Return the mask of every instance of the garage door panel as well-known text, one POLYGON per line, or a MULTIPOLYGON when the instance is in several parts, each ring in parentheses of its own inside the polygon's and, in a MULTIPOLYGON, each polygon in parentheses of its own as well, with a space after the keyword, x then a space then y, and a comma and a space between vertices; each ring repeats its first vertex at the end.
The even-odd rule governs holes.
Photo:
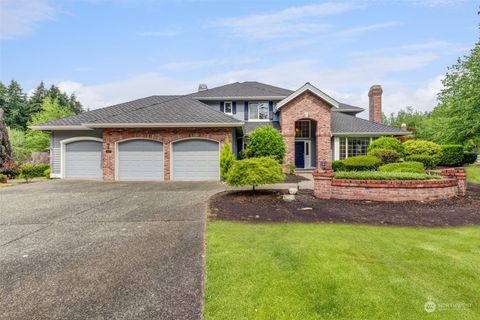
POLYGON ((68 178, 91 179, 98 179, 102 177, 102 143, 98 141, 77 141, 65 145, 65 177, 68 178))
POLYGON ((218 142, 206 140, 195 139, 177 142, 173 144, 173 180, 219 180, 219 146, 218 142))
POLYGON ((118 180, 163 180, 163 144, 157 141, 145 140, 133 140, 124 142, 118 144, 118 180))

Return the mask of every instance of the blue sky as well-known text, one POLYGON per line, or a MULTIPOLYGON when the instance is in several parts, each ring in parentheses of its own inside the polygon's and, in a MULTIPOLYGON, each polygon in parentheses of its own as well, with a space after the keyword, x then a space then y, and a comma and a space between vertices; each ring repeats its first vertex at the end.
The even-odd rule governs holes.
POLYGON ((68 92, 75 92, 85 106, 95 108, 153 94, 176 94, 194 92, 200 82, 211 87, 237 81, 255 80, 294 89, 308 81, 340 101, 365 107, 368 101, 367 92, 371 84, 381 84, 384 89, 384 111, 388 113, 411 104, 421 110, 431 110, 435 104, 435 96, 441 88, 441 78, 458 57, 468 53, 479 38, 478 2, 454 0, 340 1, 271 1, 119 0, 52 1, 44 0, 0 0, 0 80, 5 83, 14 78, 30 91, 42 80, 49 84, 55 83, 68 92))

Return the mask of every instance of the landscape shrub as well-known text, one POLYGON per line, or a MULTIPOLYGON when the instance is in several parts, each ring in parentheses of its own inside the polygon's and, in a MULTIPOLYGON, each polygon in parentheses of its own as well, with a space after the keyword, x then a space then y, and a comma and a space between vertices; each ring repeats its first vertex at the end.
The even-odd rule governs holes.
POLYGON ((464 152, 464 156, 463 163, 466 164, 472 164, 476 162, 477 158, 477 154, 474 152, 464 152))
POLYGON ((425 172, 425 168, 424 164, 420 162, 411 161, 408 161, 404 162, 392 163, 380 166, 378 170, 382 172, 408 172, 423 173, 425 172))
POLYGON ((49 168, 44 171, 44 175, 46 178, 50 178, 51 169, 49 168))
POLYGON ((461 145, 441 145, 442 153, 442 154, 439 161, 439 165, 443 166, 447 166, 454 167, 460 166, 463 164, 464 156, 463 146, 461 145))
POLYGON ((233 164, 226 176, 226 182, 232 186, 240 186, 251 185, 255 191, 255 187, 264 184, 270 184, 282 182, 284 181, 285 177, 282 170, 282 166, 274 159, 270 157, 262 157, 260 158, 252 158, 236 161, 233 164))
POLYGON ((332 169, 335 171, 345 171, 345 166, 343 162, 343 160, 336 160, 332 162, 332 169))
POLYGON ((422 162, 426 169, 431 169, 436 167, 438 163, 439 158, 433 156, 425 155, 410 155, 405 158, 406 161, 413 162, 422 162))
POLYGON ((6 175, 2 174, 0 174, 0 183, 7 183, 8 181, 8 179, 6 175))
POLYGON ((374 156, 381 160, 382 164, 387 164, 396 162, 400 159, 401 155, 397 151, 389 149, 382 149, 378 148, 380 149, 374 149, 368 152, 368 155, 374 156))
POLYGON ((441 146, 433 142, 428 141, 424 140, 409 140, 403 143, 405 149, 405 153, 407 156, 412 155, 426 155, 436 157, 440 157, 442 153, 442 149, 441 146))
POLYGON ((44 177, 45 175, 45 170, 50 169, 50 166, 47 164, 35 164, 37 165, 33 165, 33 177, 44 177))
POLYGON ((220 158, 220 171, 221 179, 224 180, 228 171, 234 163, 235 159, 234 155, 233 155, 230 142, 227 140, 224 144, 221 151, 220 158))
POLYGON ((375 170, 381 165, 381 161, 377 157, 368 155, 364 156, 358 156, 350 157, 344 160, 343 161, 344 169, 347 171, 356 171, 375 170))
POLYGON ((372 151, 376 149, 383 149, 395 151, 397 153, 401 156, 403 155, 405 150, 404 146, 398 139, 391 137, 381 137, 371 142, 369 146, 368 147, 368 152, 372 151))
POLYGON ((284 140, 279 131, 270 126, 265 126, 261 127, 257 127, 250 135, 248 139, 247 148, 249 157, 254 157, 258 158, 263 157, 272 157, 280 163, 283 163, 284 157, 285 157, 286 147, 284 140))
POLYGON ((344 171, 335 173, 335 179, 343 179, 366 180, 419 180, 438 179, 442 178, 440 175, 423 173, 407 172, 392 172, 370 171, 357 171, 359 172, 351 171, 344 171))
POLYGON ((288 164, 289 172, 290 175, 295 175, 296 169, 296 167, 294 163, 293 162, 289 162, 288 164))
POLYGON ((46 164, 40 164, 34 165, 30 164, 26 164, 26 165, 20 167, 20 172, 18 176, 18 178, 25 179, 27 183, 32 179, 38 177, 44 177, 45 175, 45 171, 50 169, 50 166, 46 164))

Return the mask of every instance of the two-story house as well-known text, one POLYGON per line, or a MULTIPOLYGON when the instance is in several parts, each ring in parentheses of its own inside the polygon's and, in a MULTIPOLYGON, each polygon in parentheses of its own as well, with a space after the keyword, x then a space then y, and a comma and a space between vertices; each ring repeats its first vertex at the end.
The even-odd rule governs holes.
POLYGON ((219 180, 219 150, 227 140, 231 142, 233 151, 237 156, 245 146, 249 134, 258 126, 270 125, 280 131, 287 145, 286 164, 294 163, 297 168, 310 169, 318 167, 322 160, 327 161, 365 154, 370 140, 383 135, 395 136, 406 135, 406 131, 381 124, 381 102, 382 90, 380 86, 372 86, 369 92, 369 121, 355 116, 364 109, 337 101, 309 83, 294 91, 256 82, 229 83, 209 90, 206 85, 200 85, 197 93, 180 96, 152 96, 87 112, 37 125, 31 128, 51 132, 51 172, 53 177, 83 179, 124 180, 219 180))

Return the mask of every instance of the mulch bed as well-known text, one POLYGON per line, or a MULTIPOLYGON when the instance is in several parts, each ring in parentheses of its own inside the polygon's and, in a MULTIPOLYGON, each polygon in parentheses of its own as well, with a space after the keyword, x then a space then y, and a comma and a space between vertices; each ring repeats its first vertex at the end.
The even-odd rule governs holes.
POLYGON ((480 186, 468 185, 467 196, 429 202, 386 202, 335 200, 322 200, 314 198, 312 190, 300 190, 295 201, 287 202, 281 198, 285 191, 269 190, 263 190, 254 192, 248 191, 228 191, 217 194, 210 200, 210 219, 258 222, 308 222, 341 223, 409 226, 428 227, 447 226, 480 225, 480 186))

